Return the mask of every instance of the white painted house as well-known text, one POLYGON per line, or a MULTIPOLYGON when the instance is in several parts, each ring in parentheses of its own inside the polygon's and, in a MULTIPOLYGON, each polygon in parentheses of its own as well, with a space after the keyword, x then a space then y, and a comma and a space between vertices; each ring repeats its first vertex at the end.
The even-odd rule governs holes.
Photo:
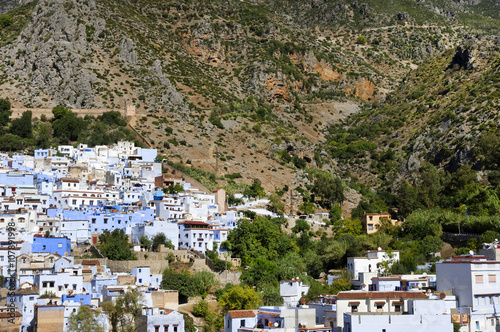
POLYGON ((306 295, 310 287, 309 285, 304 285, 302 281, 298 277, 294 280, 286 280, 280 281, 280 295, 283 297, 285 306, 294 307, 298 306, 300 300, 303 295, 306 295))
POLYGON ((371 284, 371 278, 379 276, 384 272, 382 262, 388 262, 389 268, 395 262, 399 261, 399 251, 387 252, 378 247, 378 250, 368 251, 366 257, 351 257, 347 259, 347 268, 352 280, 352 284, 354 288, 367 290, 368 285, 371 284))

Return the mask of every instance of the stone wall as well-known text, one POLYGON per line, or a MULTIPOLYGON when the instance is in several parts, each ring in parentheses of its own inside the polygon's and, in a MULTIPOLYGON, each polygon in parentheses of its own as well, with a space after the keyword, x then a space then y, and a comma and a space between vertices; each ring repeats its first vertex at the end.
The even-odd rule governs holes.
MULTIPOLYGON (((101 266, 104 265, 111 270, 112 273, 130 273, 133 267, 150 266, 152 274, 159 274, 163 273, 163 270, 169 267, 169 262, 163 258, 164 259, 142 259, 127 261, 113 261, 106 258, 94 258, 91 260, 98 260, 101 266)), ((75 259, 75 264, 81 264, 82 259, 75 259)))
MULTIPOLYGON (((114 111, 118 111, 124 118, 128 118, 134 116, 136 114, 134 105, 128 105, 123 109, 110 109, 106 108, 96 109, 71 109, 72 112, 76 113, 79 117, 84 117, 85 115, 98 116, 105 112, 114 111)), ((53 118, 52 109, 46 108, 11 108, 12 113, 10 117, 12 119, 20 118, 25 111, 32 111, 32 118, 36 118, 40 119, 41 115, 45 115, 47 119, 53 118)))

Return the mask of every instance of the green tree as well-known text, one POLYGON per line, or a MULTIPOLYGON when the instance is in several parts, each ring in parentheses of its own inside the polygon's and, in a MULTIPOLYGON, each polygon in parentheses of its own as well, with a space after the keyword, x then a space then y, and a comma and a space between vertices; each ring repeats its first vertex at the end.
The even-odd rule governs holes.
POLYGON ((50 147, 51 138, 52 136, 51 132, 52 128, 49 124, 39 123, 37 127, 36 144, 37 147, 42 149, 46 149, 50 147))
POLYGON ((212 287, 218 284, 218 282, 215 278, 214 274, 212 272, 206 271, 201 271, 196 273, 196 274, 192 276, 192 280, 193 286, 195 290, 195 293, 200 295, 204 298, 209 292, 212 287))
POLYGON ((188 298, 188 297, 196 295, 196 288, 188 271, 183 271, 182 273, 178 273, 171 269, 164 269, 163 276, 161 284, 161 289, 172 290, 178 290, 180 303, 186 303, 188 298))
POLYGON ((109 230, 105 230, 99 237, 100 245, 100 250, 103 255, 109 259, 114 260, 133 260, 137 259, 131 250, 129 244, 128 237, 122 229, 116 229, 111 232, 109 230))
POLYGON ((279 284, 279 279, 278 275, 279 271, 278 266, 275 262, 270 261, 263 257, 257 257, 248 268, 243 270, 240 278, 243 280, 246 285, 255 286, 266 284, 271 284, 275 285, 279 284))
POLYGON ((441 192, 443 189, 443 181, 444 175, 439 172, 437 168, 433 165, 429 163, 423 163, 421 170, 420 181, 421 179, 420 185, 418 191, 418 198, 421 203, 426 207, 431 208, 439 205, 441 192))
POLYGON ((127 123, 125 119, 124 119, 119 111, 108 111, 97 117, 98 120, 103 123, 109 126, 114 127, 123 127, 127 126, 127 123))
POLYGON ((328 288, 330 288, 329 292, 332 294, 337 294, 341 291, 344 291, 351 290, 352 286, 351 279, 349 274, 346 269, 343 269, 341 273, 337 276, 339 277, 333 280, 332 285, 328 288))
POLYGON ((13 19, 11 15, 9 14, 1 14, 0 17, 0 28, 5 28, 13 24, 13 19))
POLYGON ((152 244, 153 243, 149 238, 149 237, 144 235, 140 238, 140 242, 141 244, 146 246, 147 250, 151 250, 152 244))
POLYGON ((440 252, 443 245, 443 241, 440 237, 431 235, 427 235, 427 236, 423 238, 420 242, 420 249, 421 253, 425 255, 427 257, 432 253, 436 252, 440 252))
POLYGON ((295 233, 306 232, 310 230, 310 226, 306 220, 301 219, 297 219, 295 223, 296 223, 294 227, 292 228, 292 232, 295 233))
POLYGON ((205 317, 208 313, 209 312, 208 303, 206 300, 202 299, 193 305, 193 315, 197 317, 205 317))
POLYGON ((10 101, 7 99, 0 99, 0 126, 4 127, 5 126, 7 125, 10 119, 11 114, 12 114, 10 101))
POLYGON ((384 255, 382 262, 379 263, 380 273, 383 275, 388 275, 391 273, 391 269, 393 264, 396 263, 395 254, 391 251, 393 250, 387 249, 384 255))
POLYGON ((230 232, 228 236, 228 241, 234 257, 241 257, 243 266, 249 265, 258 257, 263 257, 268 260, 275 261, 283 254, 294 249, 293 243, 290 238, 283 234, 280 227, 282 220, 278 219, 271 220, 260 216, 256 216, 254 221, 246 219, 240 219, 238 227, 230 232))
POLYGON ((482 234, 481 234, 479 243, 491 243, 496 239, 500 239, 500 235, 498 232, 491 230, 489 230, 482 234))
POLYGON ((69 141, 76 141, 78 138, 80 133, 86 129, 88 123, 84 119, 80 118, 68 108, 59 105, 53 108, 52 112, 54 116, 52 120, 52 124, 53 132, 55 138, 59 139, 60 142, 66 143, 69 141))
POLYGON ((166 248, 175 249, 170 239, 167 239, 164 233, 162 231, 161 233, 157 233, 153 238, 152 243, 152 249, 153 251, 157 251, 158 250, 160 245, 165 245, 166 248))
POLYGON ((282 216, 284 215, 285 205, 281 199, 277 194, 272 194, 269 198, 269 207, 270 211, 274 212, 279 215, 282 216))
POLYGON ((418 200, 418 190, 407 182, 403 181, 399 186, 397 191, 396 200, 399 210, 403 216, 407 216, 416 209, 419 207, 418 200))
POLYGON ((219 306, 226 312, 230 310, 248 310, 257 308, 261 302, 259 295, 256 291, 248 286, 237 285, 233 287, 223 294, 218 301, 219 306))
POLYGON ((26 111, 22 114, 21 118, 15 119, 11 122, 10 128, 10 132, 14 135, 21 136, 19 137, 26 138, 32 138, 33 136, 32 121, 32 112, 30 111, 26 111))
POLYGON ((301 213, 307 215, 311 215, 315 213, 316 212, 316 208, 314 204, 315 203, 304 201, 298 208, 301 213))
POLYGON ((104 332, 104 328, 99 322, 97 318, 101 312, 92 309, 87 306, 83 305, 79 307, 78 311, 71 314, 68 321, 68 331, 73 332, 104 332))
POLYGON ((262 301, 262 305, 267 306, 282 306, 284 302, 283 298, 280 294, 280 287, 278 286, 273 285, 269 284, 266 284, 262 286, 261 295, 262 301))
POLYGON ((333 204, 329 212, 330 222, 332 224, 333 224, 342 218, 342 209, 339 204, 335 204, 334 206, 333 204))
POLYGON ((356 43, 359 44, 363 45, 367 43, 367 41, 366 37, 362 36, 358 36, 356 40, 356 43))
POLYGON ((319 197, 322 198, 322 205, 329 208, 334 204, 337 203, 343 204, 341 203, 345 200, 344 191, 344 186, 342 180, 338 178, 334 178, 332 173, 321 172, 316 175, 312 191, 314 193, 319 197))
POLYGON ((142 294, 135 290, 129 290, 117 298, 114 303, 110 301, 103 302, 101 306, 104 312, 108 314, 111 326, 113 332, 136 332, 137 330, 138 319, 141 313, 141 307, 140 302, 142 299, 142 294))

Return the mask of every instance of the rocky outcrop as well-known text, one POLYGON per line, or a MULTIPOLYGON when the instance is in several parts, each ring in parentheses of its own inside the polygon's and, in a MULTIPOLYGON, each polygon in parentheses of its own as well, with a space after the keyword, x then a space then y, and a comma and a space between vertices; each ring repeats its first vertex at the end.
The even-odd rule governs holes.
POLYGON ((150 71, 155 77, 159 79, 163 88, 161 95, 161 104, 169 108, 179 106, 184 106, 184 99, 182 95, 177 91, 168 78, 166 78, 163 72, 162 65, 160 60, 153 61, 150 71))
MULTIPOLYGON (((200 60, 213 66, 217 66, 225 59, 225 52, 220 39, 214 34, 211 24, 205 21, 202 21, 194 27, 191 32, 182 35, 184 47, 189 53, 199 58, 200 60)), ((231 36, 232 39, 237 37, 231 36)))
POLYGON ((467 69, 473 69, 475 66, 474 62, 476 59, 477 51, 478 53, 477 46, 475 40, 471 38, 464 41, 461 45, 457 47, 457 50, 452 60, 450 67, 457 67, 467 69))
POLYGON ((3 14, 31 1, 32 0, 4 0, 0 1, 0 14, 3 14))
POLYGON ((6 73, 25 83, 26 100, 33 102, 40 102, 40 96, 49 96, 56 103, 63 103, 75 107, 88 107, 94 104, 95 97, 92 85, 96 80, 96 76, 92 71, 82 68, 82 60, 91 53, 87 38, 86 26, 77 19, 79 10, 84 10, 92 14, 95 10, 95 4, 93 0, 82 3, 78 1, 49 1, 41 0, 33 12, 31 21, 15 42, 5 49, 3 59, 6 73))
POLYGON ((123 61, 132 66, 137 65, 137 54, 135 44, 130 38, 124 38, 120 43, 119 47, 117 48, 119 49, 120 57, 123 61))

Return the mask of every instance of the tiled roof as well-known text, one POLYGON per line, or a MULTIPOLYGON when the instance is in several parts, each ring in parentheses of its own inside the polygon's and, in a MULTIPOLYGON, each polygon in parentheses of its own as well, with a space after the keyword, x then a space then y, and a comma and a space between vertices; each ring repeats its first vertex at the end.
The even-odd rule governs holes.
POLYGON ((234 319, 237 318, 246 318, 255 317, 256 315, 254 311, 250 310, 233 310, 229 311, 230 317, 234 319))
MULTIPOLYGON (((8 318, 12 318, 12 313, 10 312, 0 312, 0 319, 8 318)), ((22 315, 17 311, 16 311, 13 313, 15 317, 21 317, 22 315)))
POLYGON ((258 312, 260 315, 273 316, 280 316, 280 313, 273 312, 260 311, 258 312))
POLYGON ((85 265, 88 266, 100 266, 100 262, 97 260, 82 260, 81 264, 85 266, 85 265))
POLYGON ((369 299, 394 298, 398 299, 403 298, 428 298, 428 296, 421 292, 393 291, 395 292, 354 292, 348 291, 346 292, 340 292, 337 296, 337 300, 348 299, 369 299))

